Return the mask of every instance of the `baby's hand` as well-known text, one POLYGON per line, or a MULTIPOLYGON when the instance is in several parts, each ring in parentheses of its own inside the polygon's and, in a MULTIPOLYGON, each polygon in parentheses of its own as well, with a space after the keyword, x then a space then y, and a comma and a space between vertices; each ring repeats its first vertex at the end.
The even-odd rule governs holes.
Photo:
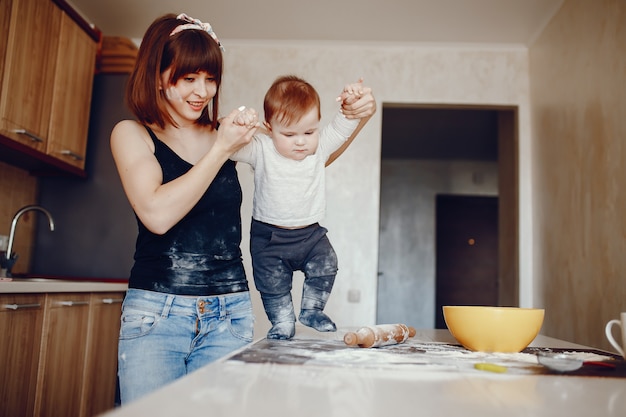
POLYGON ((238 108, 239 113, 234 117, 233 123, 240 126, 245 126, 249 128, 257 127, 259 126, 258 113, 252 108, 246 108, 244 105, 238 108))
POLYGON ((336 99, 337 102, 341 102, 342 106, 351 104, 355 102, 363 96, 365 92, 363 85, 363 80, 361 77, 356 83, 348 84, 346 85, 340 95, 336 99))

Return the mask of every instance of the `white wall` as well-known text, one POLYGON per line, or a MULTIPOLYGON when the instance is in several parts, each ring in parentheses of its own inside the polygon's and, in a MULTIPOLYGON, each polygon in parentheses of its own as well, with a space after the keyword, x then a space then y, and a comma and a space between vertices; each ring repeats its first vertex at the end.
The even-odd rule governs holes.
MULTIPOLYGON (((405 103, 511 105, 519 106, 520 227, 520 306, 532 305, 532 284, 529 273, 532 265, 530 257, 530 193, 528 63, 526 47, 456 46, 418 45, 262 42, 225 40, 225 71, 221 108, 223 114, 243 104, 262 110, 263 94, 277 75, 294 73, 307 79, 317 88, 322 100, 322 117, 326 121, 336 109, 334 99, 344 85, 362 76, 373 89, 379 105, 379 110, 346 153, 327 170, 328 212, 324 224, 329 230, 329 236, 339 256, 340 270, 326 311, 341 326, 361 326, 375 323, 376 310, 382 106, 384 102, 405 103), (348 302, 347 293, 351 290, 360 291, 360 303, 348 302)), ((242 212, 244 235, 242 246, 249 277, 252 283, 248 249, 248 234, 251 209, 252 177, 249 167, 240 166, 240 174, 245 200, 242 212)), ((263 336, 269 325, 254 290, 257 319, 257 337, 263 336)), ((294 296, 298 297, 301 286, 301 276, 296 274, 294 296)))
POLYGON ((547 308, 541 333, 584 345, 613 350, 604 333, 604 324, 626 310, 626 236, 624 180, 626 176, 626 118, 626 3, 622 0, 596 0, 592 1, 566 1, 546 27, 529 52, 532 99, 534 185, 535 268, 533 276, 536 281, 534 297, 538 306, 547 308))

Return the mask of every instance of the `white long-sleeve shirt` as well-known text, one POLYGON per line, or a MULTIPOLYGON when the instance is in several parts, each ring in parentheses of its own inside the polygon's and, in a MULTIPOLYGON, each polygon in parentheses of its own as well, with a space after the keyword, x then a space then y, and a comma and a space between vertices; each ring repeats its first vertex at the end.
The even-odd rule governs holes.
POLYGON ((300 161, 293 160, 283 156, 276 150, 270 137, 264 134, 257 134, 250 143, 231 156, 231 160, 250 164, 254 170, 254 180, 255 186, 252 215, 255 220, 281 227, 293 227, 310 225, 324 218, 326 206, 325 185, 325 165, 330 155, 340 147, 354 131, 359 123, 358 119, 347 119, 339 112, 335 117, 320 133, 318 148, 315 153, 300 161))

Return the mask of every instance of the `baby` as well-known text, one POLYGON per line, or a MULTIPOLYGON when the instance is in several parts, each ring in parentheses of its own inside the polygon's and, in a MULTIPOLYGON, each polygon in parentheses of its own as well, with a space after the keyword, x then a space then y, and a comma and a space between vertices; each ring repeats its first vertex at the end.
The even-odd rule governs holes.
MULTIPOLYGON (((336 331, 336 325, 323 311, 332 289, 337 271, 337 256, 327 236, 327 230, 318 223, 325 216, 325 166, 331 154, 340 148, 352 134, 359 123, 359 119, 348 119, 339 111, 328 126, 320 131, 320 99, 315 89, 303 79, 291 75, 277 78, 267 92, 264 101, 264 126, 268 134, 257 133, 249 144, 231 156, 231 160, 249 163, 254 170, 255 185, 250 243, 254 281, 272 326, 267 335, 267 339, 289 339, 294 336, 296 319, 291 295, 293 271, 300 270, 305 274, 299 322, 320 331, 336 331)), ((337 100, 344 103, 358 99, 365 89, 359 82, 346 86, 337 100)), ((241 112, 234 122, 243 125, 252 123, 257 119, 254 110, 240 108, 241 112)))

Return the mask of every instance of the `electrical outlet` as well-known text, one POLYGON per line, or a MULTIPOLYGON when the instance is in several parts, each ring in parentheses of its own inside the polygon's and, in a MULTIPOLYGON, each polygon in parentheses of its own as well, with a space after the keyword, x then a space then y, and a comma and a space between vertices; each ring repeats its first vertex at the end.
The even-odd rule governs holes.
POLYGON ((8 247, 8 236, 2 235, 0 235, 0 252, 6 252, 6 251, 8 247))

